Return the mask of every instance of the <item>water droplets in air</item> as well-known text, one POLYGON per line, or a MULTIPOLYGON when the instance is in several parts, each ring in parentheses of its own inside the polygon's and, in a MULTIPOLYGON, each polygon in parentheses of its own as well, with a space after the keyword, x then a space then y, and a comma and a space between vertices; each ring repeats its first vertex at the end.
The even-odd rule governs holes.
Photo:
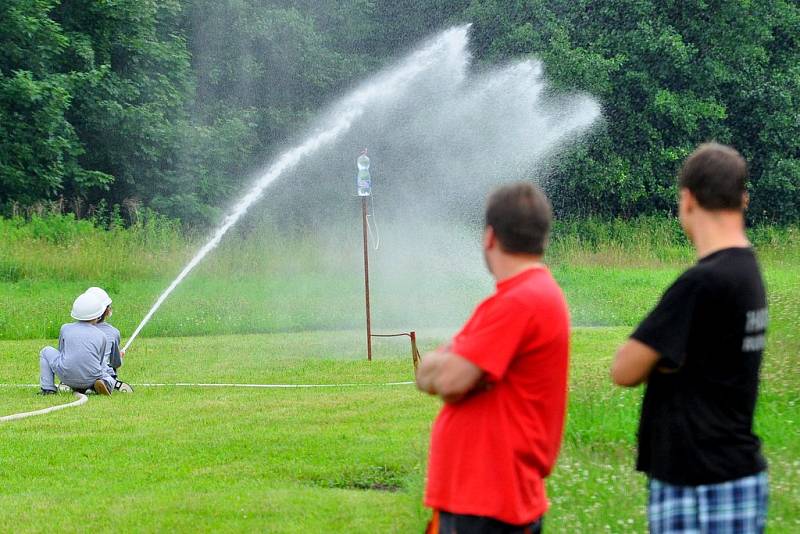
POLYGON ((309 129, 307 135, 295 146, 280 154, 244 193, 206 243, 162 293, 125 344, 126 350, 165 300, 279 178, 293 171, 308 180, 303 197, 293 199, 292 212, 316 213, 320 229, 337 228, 335 221, 342 213, 330 199, 352 196, 352 179, 330 180, 331 176, 352 177, 356 147, 368 146, 377 165, 373 174, 382 209, 384 245, 376 258, 381 275, 376 278, 377 292, 384 292, 385 311, 390 317, 393 307, 406 310, 408 303, 397 299, 398 293, 413 296, 413 287, 422 287, 418 283, 420 257, 427 265, 439 265, 439 274, 473 276, 483 271, 479 261, 459 261, 477 247, 463 223, 478 213, 487 189, 498 182, 530 176, 537 164, 567 140, 586 130, 599 116, 599 105, 586 95, 549 95, 538 62, 529 59, 469 76, 468 25, 445 30, 391 67, 379 72, 331 105, 309 129))

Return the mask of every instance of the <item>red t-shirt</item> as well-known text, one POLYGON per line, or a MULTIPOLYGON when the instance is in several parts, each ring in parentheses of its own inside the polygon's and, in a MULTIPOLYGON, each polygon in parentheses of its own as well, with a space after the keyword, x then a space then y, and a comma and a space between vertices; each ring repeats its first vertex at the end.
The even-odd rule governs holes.
POLYGON ((473 394, 457 403, 445 404, 435 422, 432 431, 425 505, 452 513, 486 516, 511 524, 522 524, 534 521, 544 514, 548 507, 543 480, 552 470, 560 447, 566 407, 569 337, 568 309, 562 291, 546 268, 533 268, 498 283, 496 293, 481 303, 463 328, 453 339, 449 350, 467 359, 484 370, 493 387, 473 394))

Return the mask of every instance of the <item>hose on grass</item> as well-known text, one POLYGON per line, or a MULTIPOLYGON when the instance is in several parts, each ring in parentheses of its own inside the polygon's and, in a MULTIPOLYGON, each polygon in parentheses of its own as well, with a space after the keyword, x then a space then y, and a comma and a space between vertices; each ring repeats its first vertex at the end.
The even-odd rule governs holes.
POLYGON ((5 422, 22 419, 34 416, 47 414, 56 411, 68 408, 80 406, 88 401, 87 395, 75 392, 76 400, 70 403, 54 406, 39 410, 14 414, 0 417, 0 422, 5 422))

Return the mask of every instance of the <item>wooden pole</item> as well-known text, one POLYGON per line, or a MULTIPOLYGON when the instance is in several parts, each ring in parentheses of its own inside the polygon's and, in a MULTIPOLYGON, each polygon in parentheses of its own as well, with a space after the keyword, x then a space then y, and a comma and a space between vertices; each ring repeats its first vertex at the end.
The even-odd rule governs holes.
POLYGON ((368 196, 361 196, 362 208, 363 245, 364 263, 365 296, 366 318, 366 331, 367 353, 368 361, 372 361, 371 337, 371 318, 370 305, 369 282, 368 246, 367 208, 368 196))

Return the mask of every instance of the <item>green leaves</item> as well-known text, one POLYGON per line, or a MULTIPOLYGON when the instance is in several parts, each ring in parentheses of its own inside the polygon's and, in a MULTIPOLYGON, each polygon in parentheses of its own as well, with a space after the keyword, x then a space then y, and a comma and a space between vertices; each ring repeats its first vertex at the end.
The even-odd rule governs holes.
POLYGON ((554 163, 546 181, 560 214, 636 215, 672 211, 675 204, 675 174, 683 158, 700 142, 711 139, 736 145, 751 164, 752 221, 798 221, 796 170, 800 154, 800 6, 790 0, 754 0, 746 2, 685 2, 678 0, 296 0, 6 0, 0 3, 0 207, 9 202, 31 203, 61 196, 76 197, 89 204, 144 203, 191 223, 207 224, 263 160, 336 94, 422 37, 452 23, 472 22, 471 47, 479 62, 494 63, 531 55, 543 61, 546 76, 554 88, 585 91, 601 100, 605 121, 583 145, 576 146, 554 163))
POLYGON ((0 7, 0 141, 0 202, 15 201, 25 204, 62 195, 86 198, 94 203, 107 194, 116 203, 136 192, 135 181, 146 190, 169 167, 170 154, 177 150, 174 124, 185 115, 185 105, 190 88, 189 57, 184 40, 173 35, 160 36, 158 24, 162 18, 171 18, 169 25, 174 28, 177 2, 159 3, 149 0, 133 0, 121 3, 81 1, 70 2, 13 0, 0 7))
POLYGON ((772 223, 785 224, 800 220, 800 158, 775 158, 767 164, 765 171, 752 189, 750 211, 753 217, 759 220, 772 223))
POLYGON ((52 76, 45 80, 36 80, 29 71, 16 71, 10 77, 0 76, 0 158, 0 199, 12 191, 17 193, 16 198, 27 201, 50 197, 61 189, 65 171, 73 161, 74 154, 80 150, 74 131, 63 115, 70 102, 70 96, 63 83, 63 76, 52 76))
POLYGON ((712 139, 735 145, 748 159, 751 171, 753 207, 750 219, 787 222, 800 220, 793 187, 794 163, 800 156, 800 121, 796 111, 800 105, 800 72, 797 61, 800 52, 800 9, 795 2, 779 1, 724 2, 720 3, 641 0, 620 2, 600 1, 505 2, 474 0, 467 11, 474 21, 472 37, 477 55, 491 61, 530 53, 544 60, 547 76, 557 87, 583 89, 601 99, 606 121, 590 140, 562 157, 546 181, 557 208, 563 214, 630 215, 674 210, 675 198, 674 176, 683 158, 700 142, 712 139))
POLYGON ((8 73, 14 70, 25 70, 40 76, 51 72, 52 63, 68 44, 69 40, 63 33, 59 25, 47 16, 58 0, 4 0, 0 6, 0 58, 0 72, 8 73))

